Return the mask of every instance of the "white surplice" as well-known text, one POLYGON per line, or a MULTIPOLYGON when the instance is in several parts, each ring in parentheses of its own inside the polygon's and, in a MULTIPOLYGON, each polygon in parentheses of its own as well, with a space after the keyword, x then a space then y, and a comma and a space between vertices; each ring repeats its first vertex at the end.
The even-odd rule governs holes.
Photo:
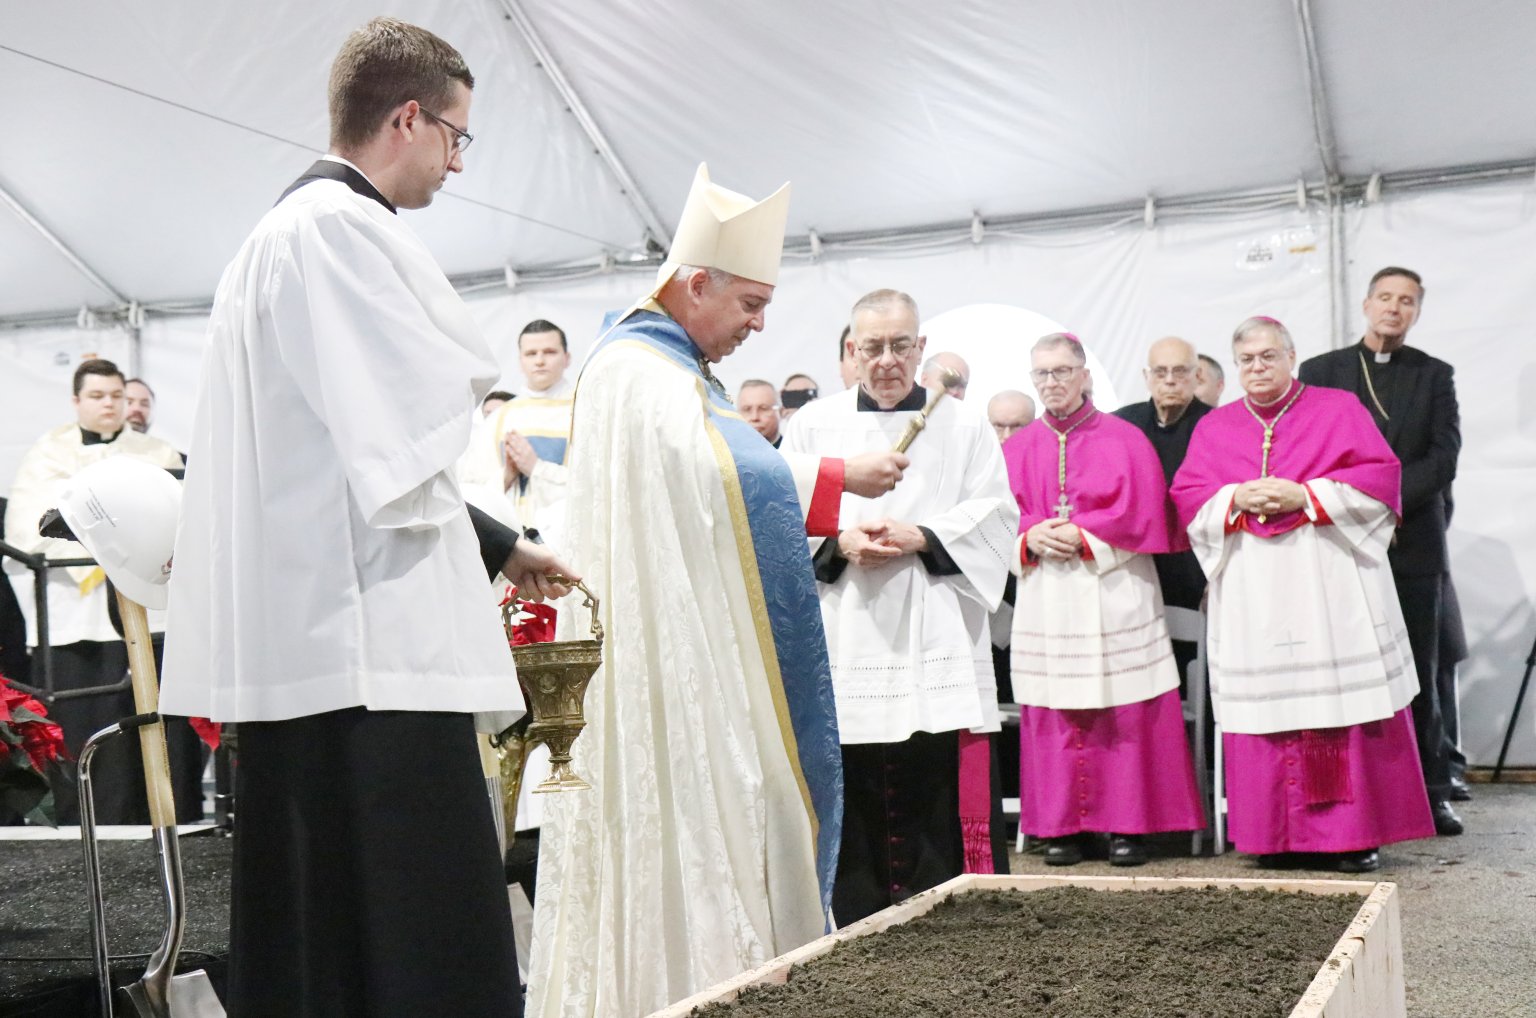
MULTIPOLYGON (((13 481, 4 522, 5 541, 24 551, 43 554, 52 559, 90 558, 89 553, 77 542, 40 537, 36 528, 43 513, 58 506, 58 494, 65 481, 87 466, 112 456, 130 456, 170 470, 182 467, 182 456, 168 443, 125 427, 112 441, 85 444, 80 426, 73 423, 49 430, 25 454, 13 481)), ((62 646, 81 641, 112 642, 121 640, 109 621, 106 583, 100 568, 90 565, 51 569, 47 573, 49 644, 62 646)), ((36 646, 36 620, 33 573, 8 557, 4 566, 10 575, 25 622, 27 646, 36 646)), ((149 611, 150 630, 158 632, 164 629, 164 612, 149 611)))
POLYGON ((1014 558, 1019 578, 1011 640, 1011 663, 1015 697, 1020 704, 1060 710, 1106 708, 1149 700, 1179 686, 1178 672, 1171 653, 1160 588, 1152 556, 1115 547, 1083 529, 1091 556, 1063 560, 1047 559, 1027 568, 1022 566, 1023 537, 1019 537, 1014 558))
POLYGON ((335 180, 318 180, 297 189, 265 215, 222 276, 212 315, 171 582, 161 710, 225 721, 281 720, 357 706, 378 710, 522 711, 522 698, 453 467, 468 443, 472 418, 499 371, 471 316, 425 246, 397 216, 335 180))
MULTIPOLYGON (((652 348, 626 341, 599 352, 583 370, 572 431, 568 533, 574 564, 602 599, 603 663, 585 696, 586 728, 573 747, 574 769, 595 788, 546 796, 527 1013, 545 1018, 635 1018, 777 956, 825 933, 810 820, 785 744, 747 584, 722 472, 704 412, 704 382, 652 348)), ((586 611, 561 614, 561 639, 584 636, 586 611)))
MULTIPOLYGON (((931 575, 916 555, 873 566, 848 565, 834 583, 818 585, 831 662, 842 744, 902 742, 915 732, 996 731, 1000 726, 988 617, 1002 601, 1019 515, 995 434, 982 415, 959 400, 947 399, 940 403, 909 450, 911 464, 894 490, 873 500, 845 492, 840 505, 839 529, 885 517, 930 529, 961 571, 953 575, 931 575)), ((783 452, 842 458, 893 447, 917 411, 858 411, 856 388, 809 403, 785 425, 783 452)))
MULTIPOLYGON (((1415 666, 1386 554, 1397 519, 1388 506, 1344 483, 1316 478, 1306 483, 1333 523, 1325 525, 1306 524, 1274 537, 1257 537, 1243 530, 1227 532, 1236 484, 1225 485, 1201 509, 1188 529, 1192 546, 1209 580, 1208 645, 1211 693, 1218 723, 1228 732, 1254 734, 1349 726, 1388 718, 1410 703, 1418 688, 1415 666)), ((1318 518, 1310 500, 1305 508, 1310 520, 1318 518)))

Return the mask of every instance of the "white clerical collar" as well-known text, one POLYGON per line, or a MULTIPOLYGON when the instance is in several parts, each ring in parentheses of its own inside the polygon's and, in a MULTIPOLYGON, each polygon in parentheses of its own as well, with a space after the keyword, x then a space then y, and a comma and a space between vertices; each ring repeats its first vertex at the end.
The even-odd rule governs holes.
POLYGON ((339 163, 352 169, 360 175, 377 191, 382 195, 383 192, 371 178, 355 164, 344 157, 331 153, 326 153, 320 159, 339 163))
POLYGON ((556 399, 567 395, 574 388, 574 384, 567 376, 563 376, 548 388, 543 390, 535 390, 531 388, 525 388, 520 395, 527 398, 546 399, 556 399))
POLYGON ((1392 352, 1379 351, 1374 353, 1374 359, 1375 363, 1382 364, 1390 362, 1392 359, 1392 352))

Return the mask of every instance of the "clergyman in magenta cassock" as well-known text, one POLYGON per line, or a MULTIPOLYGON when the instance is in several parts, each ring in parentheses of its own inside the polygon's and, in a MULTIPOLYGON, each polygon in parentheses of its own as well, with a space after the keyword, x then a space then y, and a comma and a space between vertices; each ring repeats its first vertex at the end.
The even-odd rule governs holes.
MULTIPOLYGON (((1384 843, 1434 835, 1408 706, 1417 687, 1413 662, 1386 555, 1400 512, 1400 464, 1354 394, 1301 384, 1286 375, 1274 382, 1275 396, 1264 401, 1250 396, 1212 411, 1199 424, 1169 493, 1210 582, 1208 649, 1213 705, 1224 735, 1230 837, 1239 851, 1265 855, 1287 853, 1365 854, 1370 859, 1340 868, 1375 868, 1374 850, 1384 843), (1302 508, 1279 512, 1254 512, 1240 505, 1241 484, 1266 477, 1295 482, 1306 488, 1302 508)), ((1260 325, 1238 335, 1283 336, 1260 325)))
MULTIPOLYGON (((1204 820, 1182 718, 1177 676, 1153 556, 1187 547, 1173 526, 1165 481, 1154 449, 1138 428, 1097 409, 1090 399, 1069 400, 1064 417, 1050 411, 1052 378, 1037 381, 1047 411, 1003 446, 1011 487, 1021 509, 1020 536, 1014 561, 1019 580, 1012 638, 1012 684, 1021 708, 1021 825, 1029 834, 1059 840, 1088 831, 1130 835, 1201 828, 1204 820), (1028 546, 1030 529, 1054 517, 1076 525, 1080 544, 1074 555, 1041 557, 1028 546)), ((1112 839, 1111 860, 1132 865, 1145 859, 1140 849, 1117 849, 1112 839)), ((1076 853, 1064 858, 1048 849, 1047 862, 1074 862, 1076 853)), ((1068 361, 1082 353, 1056 343, 1068 361)), ((1036 365, 1053 347, 1037 345, 1036 365)))

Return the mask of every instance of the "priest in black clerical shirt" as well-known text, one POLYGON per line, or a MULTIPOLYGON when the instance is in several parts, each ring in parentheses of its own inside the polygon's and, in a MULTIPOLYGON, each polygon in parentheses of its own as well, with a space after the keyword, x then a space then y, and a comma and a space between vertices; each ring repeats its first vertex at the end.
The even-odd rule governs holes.
POLYGON ((1451 365, 1405 344, 1407 335, 1419 317, 1424 293, 1421 277, 1410 269, 1390 265, 1372 276, 1363 306, 1368 328, 1358 344, 1311 358, 1300 365, 1298 376, 1304 383, 1353 391, 1370 413, 1402 465, 1402 517, 1388 554, 1421 685, 1413 706, 1422 769, 1439 835, 1459 835, 1464 828, 1449 800, 1470 795, 1452 774, 1450 758, 1454 745, 1448 736, 1445 715, 1456 711, 1454 665, 1447 665, 1439 644, 1454 607, 1446 538, 1451 495, 1461 444, 1459 412, 1451 365))
MULTIPOLYGON (((61 700, 45 696, 52 719, 62 726, 69 753, 77 756, 87 739, 99 729, 135 712, 132 691, 119 687, 127 665, 127 647, 110 622, 108 589, 100 569, 88 564, 47 570, 45 582, 50 652, 46 679, 36 647, 38 634, 33 574, 19 571, 10 576, 17 603, 27 621, 20 637, 34 652, 30 681, 65 695, 61 700)), ((89 559, 79 543, 39 535, 38 519, 56 504, 60 485, 84 468, 109 457, 130 456, 172 471, 181 468, 183 459, 170 444, 126 426, 126 378, 114 362, 92 358, 79 363, 72 377, 74 420, 49 430, 26 452, 11 483, 10 498, 5 515, 5 540, 22 551, 58 560, 89 559)), ((101 747, 93 774, 97 823, 115 825, 148 823, 149 809, 137 740, 114 740, 101 747)), ((186 824, 201 819, 203 758, 200 740, 185 721, 179 720, 165 727, 178 821, 186 824)), ((59 823, 78 824, 78 797, 72 783, 61 783, 54 789, 59 823)), ((161 616, 150 620, 157 652, 160 648, 161 616)))
MULTIPOLYGON (((1144 375, 1150 396, 1148 401, 1125 406, 1115 411, 1115 415, 1134 425, 1148 436, 1160 461, 1166 480, 1170 481, 1182 463, 1196 424, 1212 408, 1195 398, 1197 352, 1191 344, 1177 337, 1168 337, 1155 342, 1150 349, 1144 375)), ((1204 593, 1206 581, 1193 553, 1187 551, 1153 556, 1166 605, 1197 609, 1204 593)))

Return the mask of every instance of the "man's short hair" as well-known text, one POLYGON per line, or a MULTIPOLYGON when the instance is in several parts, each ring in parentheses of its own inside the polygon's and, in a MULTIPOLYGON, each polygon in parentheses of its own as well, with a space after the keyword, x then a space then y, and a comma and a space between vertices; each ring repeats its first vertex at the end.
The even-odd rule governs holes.
POLYGON ((1368 295, 1374 292, 1376 284, 1382 279, 1395 276, 1407 278, 1415 283, 1419 290, 1420 299, 1422 300, 1425 290, 1421 276, 1413 270, 1398 266, 1388 266, 1377 271, 1371 278, 1367 291, 1368 295))
POLYGON ((1224 371, 1222 365, 1214 358, 1209 355, 1202 353, 1198 353, 1198 360, 1214 373, 1215 377, 1224 381, 1224 371))
POLYGON ((123 373, 113 361, 100 358, 92 358, 81 363, 74 372, 72 394, 78 396, 84 386, 85 377, 89 375, 111 377, 115 376, 126 385, 126 379, 123 373))
POLYGON ((849 353, 846 342, 851 332, 851 323, 844 326, 838 342, 838 359, 839 363, 845 360, 852 355, 849 353))
POLYGON ((728 272, 714 267, 682 264, 673 272, 672 281, 685 285, 695 272, 704 271, 706 274, 711 289, 718 289, 729 284, 732 280, 739 278, 728 272))
POLYGON ((792 383, 798 379, 803 379, 811 384, 812 389, 818 387, 818 383, 810 375, 803 373, 794 373, 787 377, 784 384, 786 388, 792 383))
POLYGON ((494 390, 486 394, 482 401, 482 405, 493 400, 500 400, 504 402, 509 402, 515 399, 515 394, 502 390, 494 390))
POLYGON ((850 313, 850 323, 862 311, 888 311, 899 305, 910 312, 914 320, 920 321, 920 315, 914 299, 904 292, 889 288, 875 290, 863 296, 854 304, 850 313))
POLYGON ((755 379, 749 379, 741 383, 738 392, 743 391, 752 387, 765 387, 776 392, 775 388, 772 383, 766 380, 753 378, 755 379))
POLYGON ((156 394, 151 386, 142 378, 134 377, 136 378, 129 378, 125 380, 125 386, 129 384, 137 384, 142 385, 149 392, 151 399, 157 399, 156 394))
POLYGON ((332 65, 328 90, 331 146, 346 152, 369 142, 392 110, 413 99, 430 112, 437 113, 453 103, 456 81, 472 89, 475 81, 461 54, 434 33, 392 17, 377 17, 352 33, 343 44, 332 65))
POLYGON ((537 319, 530 322, 523 327, 518 336, 518 347, 520 352, 522 337, 531 334, 553 332, 559 334, 562 351, 569 352, 567 338, 563 330, 552 322, 542 319, 537 319))
POLYGON ((1245 339, 1250 333, 1265 329, 1272 330, 1280 337, 1285 348, 1294 351, 1294 343, 1288 329, 1277 319, 1267 316, 1253 316, 1243 321, 1234 331, 1232 342, 1234 346, 1245 339))
POLYGON ((1042 337, 1035 342, 1031 349, 1031 354, 1044 350, 1060 348, 1065 348, 1074 353, 1079 365, 1086 365, 1086 353, 1080 340, 1074 334, 1066 332, 1057 332, 1042 337))

